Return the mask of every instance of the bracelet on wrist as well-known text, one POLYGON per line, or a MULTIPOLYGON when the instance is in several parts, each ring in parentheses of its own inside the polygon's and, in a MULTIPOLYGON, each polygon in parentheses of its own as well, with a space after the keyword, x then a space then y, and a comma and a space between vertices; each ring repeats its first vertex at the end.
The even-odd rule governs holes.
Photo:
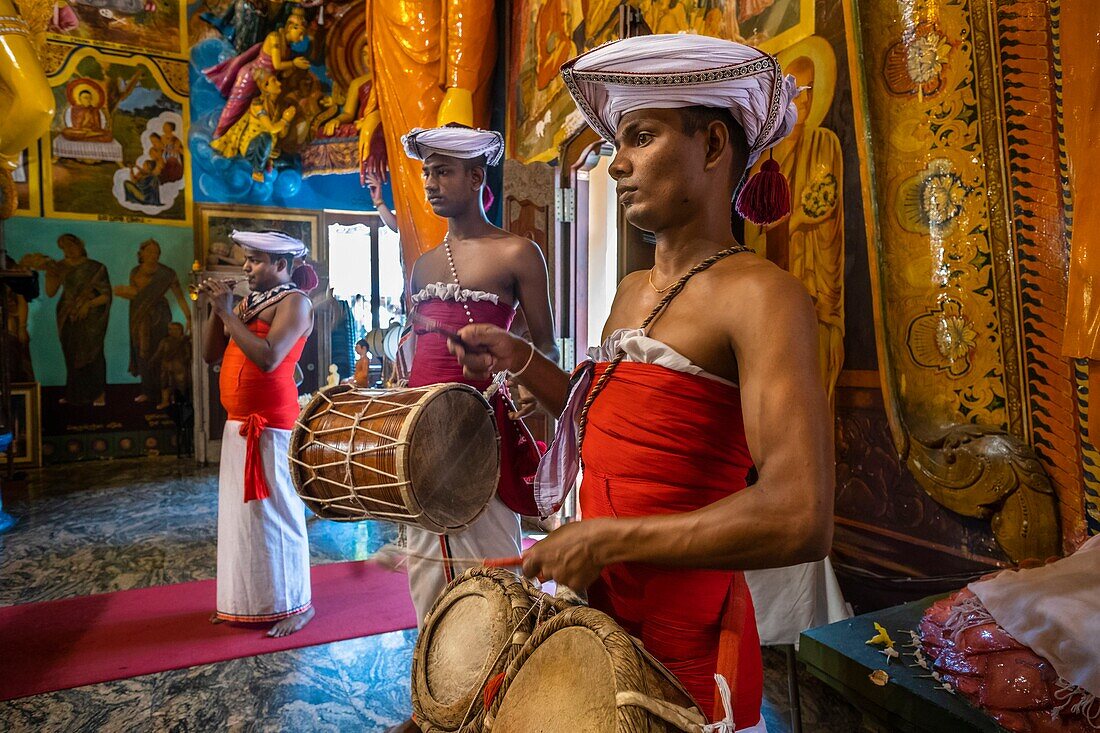
POLYGON ((523 366, 517 371, 513 371, 509 370, 508 373, 510 377, 516 377, 520 375, 529 367, 533 360, 535 353, 535 348, 533 343, 527 342, 530 348, 530 352, 528 358, 523 366))

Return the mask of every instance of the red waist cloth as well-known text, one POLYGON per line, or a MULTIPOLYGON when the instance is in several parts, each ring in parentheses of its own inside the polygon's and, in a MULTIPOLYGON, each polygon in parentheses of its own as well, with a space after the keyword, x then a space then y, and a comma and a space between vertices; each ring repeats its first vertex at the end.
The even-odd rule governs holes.
MULTIPOLYGON (((490 400, 495 415, 500 444, 501 469, 497 494, 506 506, 519 514, 538 515, 531 482, 537 469, 541 452, 526 427, 508 416, 509 409, 502 392, 497 392, 490 400)), ((422 326, 416 326, 416 345, 408 385, 414 387, 449 382, 465 383, 483 392, 489 385, 491 380, 471 380, 465 377, 457 360, 447 349, 447 338, 439 333, 429 332, 422 326)), ((443 326, 456 330, 470 324, 470 317, 476 323, 488 323, 507 329, 513 320, 515 310, 510 306, 484 301, 467 301, 468 316, 462 302, 434 298, 416 304, 417 313, 443 326)))
MULTIPOLYGON (((426 331, 423 326, 417 325, 415 329, 416 337, 415 350, 408 383, 409 388, 449 382, 457 382, 471 385, 480 390, 487 389, 490 380, 470 380, 463 375, 462 368, 455 357, 447 350, 447 337, 438 333, 426 331)), ((432 299, 419 302, 415 307, 418 314, 454 330, 458 330, 470 323, 470 316, 477 323, 489 323, 504 329, 509 329, 514 316, 514 309, 510 306, 495 304, 490 301, 467 301, 466 305, 471 313, 468 317, 462 303, 451 300, 432 299)))
MULTIPOLYGON (((239 433, 247 438, 244 501, 267 498, 270 492, 264 476, 259 444, 260 433, 267 427, 289 430, 293 428, 299 413, 297 386, 294 381, 294 367, 301 355, 306 340, 304 336, 295 343, 286 357, 273 372, 265 372, 249 359, 232 339, 226 347, 221 366, 219 380, 221 402, 228 415, 228 419, 243 422, 239 433)), ((261 338, 266 338, 271 325, 256 318, 247 324, 249 331, 261 338)))
MULTIPOLYGON (((751 460, 745 438, 738 389, 713 380, 649 364, 622 362, 590 409, 583 448, 584 474, 580 492, 582 518, 642 516, 686 512, 704 507, 743 488, 751 460)), ((749 591, 741 572, 660 567, 637 562, 609 565, 589 591, 590 602, 613 617, 676 675, 704 710, 718 720, 724 716, 713 677, 716 672, 726 676, 733 691, 734 716, 737 728, 755 725, 760 719, 762 668, 755 616, 749 591)), ((609 365, 597 364, 594 382, 609 365)))

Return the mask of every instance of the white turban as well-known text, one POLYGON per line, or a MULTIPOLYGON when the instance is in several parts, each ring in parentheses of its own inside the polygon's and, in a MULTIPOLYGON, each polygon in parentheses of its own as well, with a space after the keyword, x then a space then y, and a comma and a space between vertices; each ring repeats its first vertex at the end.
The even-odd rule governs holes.
POLYGON ((282 232, 269 230, 252 232, 234 230, 230 236, 233 241, 245 248, 274 255, 286 254, 298 258, 304 257, 310 252, 303 242, 282 232))
POLYGON ((461 127, 440 127, 428 129, 415 128, 402 137, 402 143, 408 157, 422 161, 433 154, 437 154, 467 160, 484 156, 488 165, 493 166, 500 162, 504 147, 503 137, 499 132, 461 127))
POLYGON ((694 106, 727 109, 744 130, 749 149, 748 168, 767 150, 787 136, 795 124, 797 113, 792 101, 800 91, 793 76, 784 76, 775 58, 750 46, 711 37, 689 34, 665 34, 636 37, 610 42, 566 62, 561 69, 563 80, 587 121, 606 140, 613 141, 618 124, 624 114, 641 109, 675 109, 694 106))

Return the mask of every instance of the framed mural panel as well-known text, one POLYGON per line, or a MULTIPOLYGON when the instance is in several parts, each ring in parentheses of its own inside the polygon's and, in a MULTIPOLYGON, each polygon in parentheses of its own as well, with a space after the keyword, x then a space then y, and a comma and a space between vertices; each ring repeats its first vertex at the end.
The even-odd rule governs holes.
POLYGON ((16 214, 26 216, 41 216, 41 172, 39 162, 39 141, 20 154, 17 168, 12 174, 18 199, 16 214))
POLYGON ((42 437, 40 414, 41 405, 39 384, 35 381, 26 383, 12 383, 11 388, 11 399, 13 422, 13 440, 12 445, 14 464, 37 466, 41 465, 42 451, 41 447, 42 437))
POLYGON ((591 0, 585 13, 578 3, 567 0, 519 0, 512 4, 510 36, 512 47, 510 64, 508 69, 507 146, 509 157, 524 163, 550 161, 556 157, 559 144, 585 124, 558 74, 561 63, 582 52, 619 36, 619 0, 591 0))
POLYGON ((627 0, 628 4, 638 9, 651 33, 695 33, 742 42, 773 54, 788 48, 815 32, 815 9, 813 0, 683 0, 670 9, 668 0, 627 0))
POLYGON ((191 225, 189 198, 190 163, 186 148, 186 122, 189 118, 187 63, 100 49, 51 43, 46 54, 47 75, 55 94, 57 112, 48 137, 43 142, 43 154, 50 158, 42 167, 44 214, 50 217, 191 225))
POLYGON ((234 229, 269 229, 281 231, 302 241, 309 247, 311 260, 323 261, 321 250, 320 217, 319 212, 300 210, 239 206, 199 205, 195 233, 195 257, 206 271, 228 271, 239 272, 244 260, 240 247, 232 242, 230 235, 234 229))
POLYGON ((48 27, 48 39, 58 41, 93 45, 104 48, 132 49, 155 54, 165 54, 180 57, 186 56, 188 35, 186 11, 187 5, 183 0, 71 0, 55 3, 53 15, 48 27))

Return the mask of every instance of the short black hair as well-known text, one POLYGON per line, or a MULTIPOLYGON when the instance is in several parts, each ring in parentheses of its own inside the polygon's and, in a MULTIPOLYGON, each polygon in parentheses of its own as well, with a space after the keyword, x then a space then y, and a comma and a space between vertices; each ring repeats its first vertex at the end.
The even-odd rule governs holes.
POLYGON ((360 339, 355 343, 355 347, 363 347, 364 349, 369 351, 368 342, 365 337, 360 339))
MULTIPOLYGON (((731 144, 736 154, 735 158, 743 167, 748 159, 748 146, 746 134, 743 127, 735 120, 728 109, 700 106, 691 106, 679 109, 682 131, 687 135, 693 135, 704 130, 711 122, 716 121, 722 122, 727 128, 731 144)), ((735 171, 735 173, 743 173, 743 171, 735 171)))

